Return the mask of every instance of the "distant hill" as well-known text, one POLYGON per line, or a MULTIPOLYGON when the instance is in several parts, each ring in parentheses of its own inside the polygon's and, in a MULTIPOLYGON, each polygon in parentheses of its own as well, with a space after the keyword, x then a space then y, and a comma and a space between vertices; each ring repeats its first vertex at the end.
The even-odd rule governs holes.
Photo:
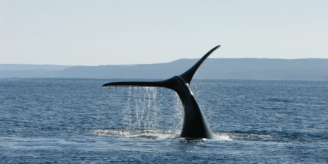
POLYGON ((66 68, 70 67, 72 66, 55 65, 40 65, 24 64, 0 64, 0 71, 4 71, 11 70, 9 71, 18 70, 62 70, 66 68))
POLYGON ((72 66, 52 65, 41 65, 23 64, 0 64, 0 78, 51 78, 56 77, 58 73, 66 68, 67 68, 72 66))
MULTIPOLYGON (((244 59, 213 59, 211 58, 206 60, 196 73, 194 78, 199 79, 241 79, 264 80, 300 80, 323 81, 328 81, 328 59, 252 59, 248 58, 244 59)), ((21 77, 42 77, 65 78, 118 78, 141 79, 162 79, 169 78, 175 75, 179 75, 191 67, 199 59, 181 59, 169 63, 151 64, 125 65, 114 65, 92 66, 61 66, 45 69, 38 68, 26 70, 1 70, 2 66, 0 64, 0 78, 21 77)))

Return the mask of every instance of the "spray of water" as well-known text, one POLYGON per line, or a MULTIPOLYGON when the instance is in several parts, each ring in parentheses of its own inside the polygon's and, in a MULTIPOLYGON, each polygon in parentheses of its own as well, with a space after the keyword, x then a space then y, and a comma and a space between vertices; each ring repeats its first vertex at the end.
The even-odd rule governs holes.
POLYGON ((124 116, 124 124, 127 129, 142 129, 147 130, 156 128, 158 123, 157 121, 158 111, 156 103, 157 93, 157 89, 153 87, 129 87, 128 89, 127 100, 126 105, 123 112, 124 116))

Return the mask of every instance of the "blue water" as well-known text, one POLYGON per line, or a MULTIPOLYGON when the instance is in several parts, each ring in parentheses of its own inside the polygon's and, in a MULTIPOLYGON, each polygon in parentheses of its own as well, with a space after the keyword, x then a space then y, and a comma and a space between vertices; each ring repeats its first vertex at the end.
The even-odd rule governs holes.
POLYGON ((0 163, 116 163, 263 163, 328 163, 328 82, 282 81, 221 80, 193 80, 191 86, 194 94, 207 119, 210 126, 215 135, 215 139, 208 139, 189 141, 179 137, 183 120, 183 111, 181 103, 177 95, 171 90, 160 88, 119 87, 107 88, 101 88, 102 84, 113 81, 108 79, 0 79, 0 163))

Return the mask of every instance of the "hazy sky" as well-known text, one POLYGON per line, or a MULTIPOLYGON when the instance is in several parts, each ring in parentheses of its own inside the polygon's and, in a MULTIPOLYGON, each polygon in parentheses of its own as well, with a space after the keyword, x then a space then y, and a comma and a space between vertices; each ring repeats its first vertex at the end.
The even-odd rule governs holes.
POLYGON ((139 64, 168 62, 182 58, 199 58, 216 45, 222 45, 211 57, 216 58, 284 58, 288 59, 303 58, 328 58, 328 0, 227 0, 223 1, 217 0, 101 0, 94 1, 73 0, 0 0, 0 64, 47 64, 70 65, 97 65, 120 64, 139 64))

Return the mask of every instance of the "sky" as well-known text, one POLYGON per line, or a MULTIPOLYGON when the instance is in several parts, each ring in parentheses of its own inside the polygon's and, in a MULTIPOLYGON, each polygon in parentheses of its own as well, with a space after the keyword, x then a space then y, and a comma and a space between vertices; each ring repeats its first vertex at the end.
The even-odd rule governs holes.
POLYGON ((202 0, 100 0, 94 1, 70 0, 0 0, 0 64, 44 64, 67 65, 106 65, 164 63, 183 58, 199 58, 216 45, 222 46, 209 57, 213 58, 278 58, 287 59, 310 58, 328 58, 328 0, 322 0, 202 0))

